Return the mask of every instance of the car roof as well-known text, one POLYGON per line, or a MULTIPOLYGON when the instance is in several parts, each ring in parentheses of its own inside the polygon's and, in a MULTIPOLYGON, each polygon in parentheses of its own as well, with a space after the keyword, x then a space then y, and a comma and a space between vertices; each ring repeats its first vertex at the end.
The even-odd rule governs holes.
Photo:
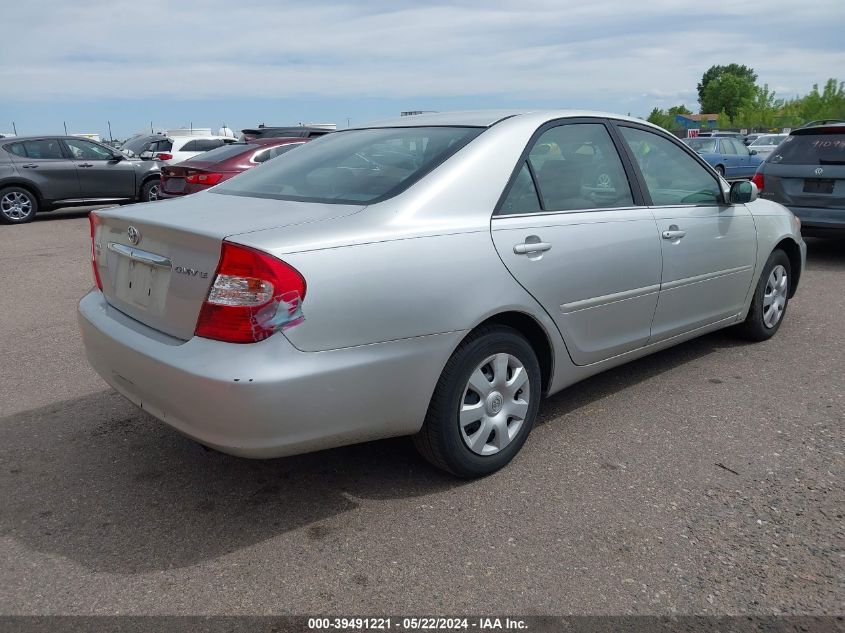
POLYGON ((490 127, 504 120, 514 118, 535 118, 539 120, 552 120, 561 118, 594 117, 609 118, 652 125, 643 120, 611 113, 595 111, 566 109, 556 110, 536 110, 503 109, 499 110, 481 110, 429 113, 391 118, 357 126, 351 129, 362 129, 388 127, 422 127, 427 126, 490 127))

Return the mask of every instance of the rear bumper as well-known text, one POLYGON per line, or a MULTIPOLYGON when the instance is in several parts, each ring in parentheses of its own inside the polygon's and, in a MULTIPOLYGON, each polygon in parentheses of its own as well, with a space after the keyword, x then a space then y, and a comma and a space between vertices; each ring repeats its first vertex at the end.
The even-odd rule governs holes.
POLYGON ((464 335, 456 332, 322 352, 300 352, 281 333, 255 344, 237 345, 195 337, 185 342, 167 336, 132 319, 110 306, 95 288, 79 302, 78 320, 89 363, 112 387, 146 411, 186 435, 223 452, 253 458, 277 457, 390 436, 413 434, 420 428, 432 393, 446 360, 464 335))
POLYGON ((814 233, 831 232, 842 232, 845 228, 845 208, 833 208, 803 207, 786 205, 797 217, 801 219, 802 227, 802 234, 807 235, 814 233))

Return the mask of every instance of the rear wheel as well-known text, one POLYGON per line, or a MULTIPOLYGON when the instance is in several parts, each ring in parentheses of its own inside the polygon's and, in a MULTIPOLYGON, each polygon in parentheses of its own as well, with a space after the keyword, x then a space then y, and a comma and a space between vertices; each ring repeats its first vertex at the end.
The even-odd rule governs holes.
POLYGON ((151 202, 159 199, 160 183, 160 179, 155 179, 147 182, 143 185, 141 192, 141 202, 151 202))
POLYGON ((715 169, 716 169, 720 176, 724 177, 725 175, 725 170, 724 166, 720 165, 717 165, 715 169))
POLYGON ((737 333, 744 338, 754 341, 762 341, 771 338, 778 330, 783 320, 789 300, 790 287, 792 282, 790 261, 785 252, 779 249, 772 252, 765 265, 756 288, 750 309, 746 320, 736 328, 737 333))
POLYGON ((414 438, 414 443, 421 454, 434 465, 458 476, 467 478, 483 476, 502 468, 515 456, 526 440, 535 420, 541 395, 541 375, 536 355, 527 340, 514 329, 503 326, 490 326, 479 330, 461 344, 448 361, 438 382, 422 428, 414 438))
POLYGON ((38 203, 35 195, 26 189, 15 186, 0 189, 0 222, 7 224, 20 224, 32 221, 38 210, 38 203))

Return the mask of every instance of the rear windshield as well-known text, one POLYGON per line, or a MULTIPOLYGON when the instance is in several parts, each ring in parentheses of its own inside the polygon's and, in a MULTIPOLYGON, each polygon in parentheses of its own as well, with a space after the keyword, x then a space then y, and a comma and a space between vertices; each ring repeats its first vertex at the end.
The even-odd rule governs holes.
POLYGON ((192 160, 197 160, 219 162, 249 151, 258 149, 261 146, 244 143, 232 143, 207 151, 192 160))
POLYGON ((484 128, 452 127, 418 127, 414 128, 386 128, 344 131, 323 136, 288 154, 284 160, 270 161, 214 189, 214 193, 290 200, 352 204, 374 202, 394 196, 418 180, 481 133, 484 128))
POLYGON ((706 152, 715 153, 716 149, 716 143, 715 139, 709 139, 706 138, 702 139, 687 139, 683 141, 696 152, 706 152))
POLYGON ((784 140, 770 157, 768 162, 781 164, 810 165, 845 165, 845 134, 835 134, 791 135, 784 140))

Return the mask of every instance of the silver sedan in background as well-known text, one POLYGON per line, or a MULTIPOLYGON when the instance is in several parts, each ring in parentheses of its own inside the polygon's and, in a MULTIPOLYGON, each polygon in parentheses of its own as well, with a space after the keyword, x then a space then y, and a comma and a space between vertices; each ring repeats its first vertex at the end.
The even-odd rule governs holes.
POLYGON ((412 435, 420 452, 434 464, 464 478, 484 475, 505 466, 526 442, 542 399, 600 371, 730 325, 749 340, 766 340, 777 332, 803 269, 806 251, 796 218, 780 204, 758 199, 753 183, 728 184, 694 152, 663 130, 637 119, 590 112, 497 112, 418 115, 335 133, 195 196, 148 205, 99 211, 91 215, 93 273, 97 286, 79 302, 79 320, 89 362, 110 385, 149 413, 205 445, 246 457, 275 457, 390 436, 412 435))
POLYGON ((759 137, 749 145, 749 149, 756 150, 758 155, 764 158, 768 156, 782 141, 788 137, 788 134, 778 134, 774 135, 764 135, 759 137))

